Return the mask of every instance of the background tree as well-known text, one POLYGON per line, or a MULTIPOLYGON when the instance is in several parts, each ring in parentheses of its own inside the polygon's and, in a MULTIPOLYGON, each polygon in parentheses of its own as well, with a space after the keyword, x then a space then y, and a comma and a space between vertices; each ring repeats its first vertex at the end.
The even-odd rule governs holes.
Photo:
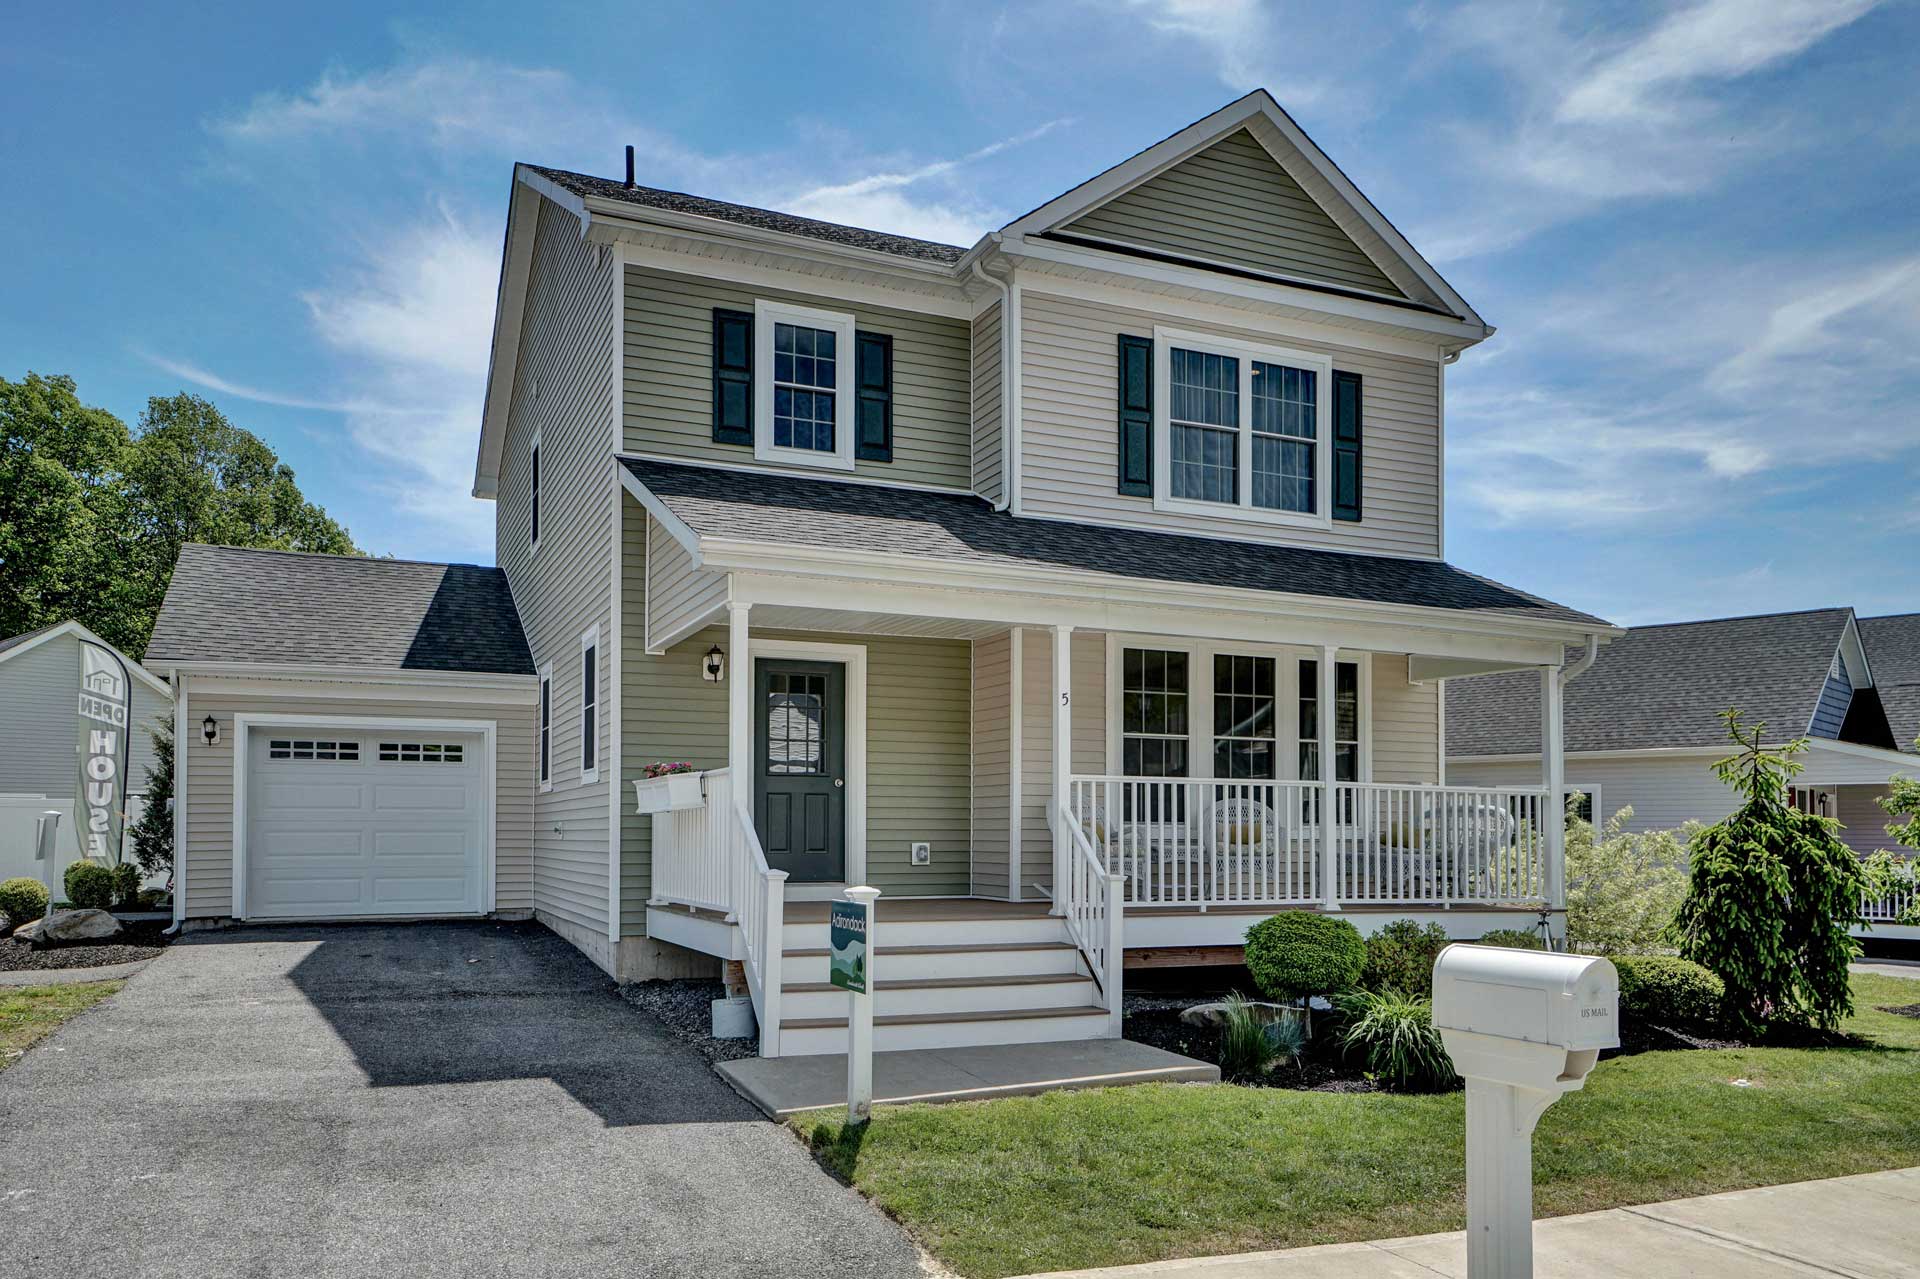
POLYGON ((1631 832, 1624 829, 1634 816, 1631 806, 1620 809, 1599 831, 1576 815, 1569 804, 1565 847, 1567 936, 1574 950, 1608 956, 1648 951, 1660 945, 1687 890, 1686 845, 1700 829, 1692 822, 1678 830, 1631 832))
MULTIPOLYGON (((1906 852, 1901 857, 1883 853, 1869 859, 1869 894, 1879 897, 1898 891, 1913 892, 1920 879, 1920 861, 1915 860, 1920 851, 1920 782, 1906 776, 1893 776, 1889 782, 1889 793, 1877 801, 1892 820, 1886 830, 1906 852)), ((1907 925, 1920 925, 1920 894, 1915 894, 1896 922, 1907 925)))
POLYGON ((142 655, 180 548, 186 542, 337 553, 358 553, 345 529, 302 495, 293 473, 260 438, 230 422, 211 401, 189 394, 152 398, 134 433, 107 411, 81 405, 73 379, 29 374, 20 382, 0 382, 0 636, 75 618, 136 657, 142 655))
POLYGON ((168 874, 170 884, 173 862, 174 828, 171 806, 174 790, 174 740, 171 725, 166 719, 158 719, 153 726, 146 728, 154 744, 153 761, 147 771, 144 792, 145 806, 140 818, 128 832, 133 855, 145 877, 168 874))
POLYGON ((1756 1032, 1781 1023, 1832 1031, 1852 1010, 1848 965, 1860 952, 1849 932, 1857 916, 1866 877, 1859 858, 1838 837, 1838 822, 1791 807, 1786 786, 1802 766, 1793 757, 1808 749, 1804 738, 1772 751, 1762 746, 1764 723, 1744 732, 1737 709, 1723 714, 1738 751, 1713 765, 1717 776, 1744 796, 1741 806, 1726 819, 1701 829, 1690 842, 1691 878, 1673 926, 1682 956, 1712 970, 1725 984, 1727 1014, 1743 1031, 1756 1032))

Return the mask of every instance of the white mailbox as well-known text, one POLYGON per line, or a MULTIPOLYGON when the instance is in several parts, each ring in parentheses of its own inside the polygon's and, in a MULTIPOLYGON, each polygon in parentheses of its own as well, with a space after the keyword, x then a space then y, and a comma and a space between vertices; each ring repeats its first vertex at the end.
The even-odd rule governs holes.
POLYGON ((1601 1050, 1618 1046, 1617 972, 1606 959, 1456 943, 1444 949, 1435 964, 1432 1017, 1455 1067, 1467 1082, 1468 1236, 1469 1279, 1525 1279, 1532 1275, 1531 1139, 1539 1117, 1562 1094, 1582 1087, 1601 1050))

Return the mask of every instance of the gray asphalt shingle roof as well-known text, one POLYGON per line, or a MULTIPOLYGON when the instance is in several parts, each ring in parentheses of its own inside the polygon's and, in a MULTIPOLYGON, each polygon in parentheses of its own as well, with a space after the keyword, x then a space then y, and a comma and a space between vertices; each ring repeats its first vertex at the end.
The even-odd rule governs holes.
MULTIPOLYGON (((1590 751, 1716 746, 1727 741, 1720 713, 1732 706, 1743 710, 1746 723, 1766 722, 1773 740, 1805 733, 1850 615, 1846 608, 1633 628, 1603 647, 1593 668, 1565 687, 1565 750, 1590 751)), ((1449 680, 1446 685, 1447 753, 1454 757, 1536 753, 1540 750, 1538 674, 1529 670, 1449 680)))
POLYGON ((1439 562, 1219 540, 1114 527, 1018 518, 976 497, 625 458, 626 468, 696 534, 862 552, 884 552, 981 565, 1058 568, 1133 578, 1516 616, 1605 626, 1599 619, 1439 562))
POLYGON ((1920 736, 1920 613, 1858 619, 1858 625, 1870 668, 1896 742, 1901 751, 1916 753, 1915 739, 1920 736))
POLYGON ((143 661, 150 668, 196 661, 361 667, 365 669, 530 674, 534 668, 504 573, 496 568, 188 544, 180 554, 143 661))
POLYGON ((576 195, 594 197, 731 222, 777 232, 837 243, 901 257, 951 266, 966 254, 966 248, 809 218, 793 214, 644 186, 628 187, 621 181, 526 163, 525 168, 538 173, 576 195))
POLYGON ((23 644, 64 623, 53 623, 0 640, 0 654, 23 644))

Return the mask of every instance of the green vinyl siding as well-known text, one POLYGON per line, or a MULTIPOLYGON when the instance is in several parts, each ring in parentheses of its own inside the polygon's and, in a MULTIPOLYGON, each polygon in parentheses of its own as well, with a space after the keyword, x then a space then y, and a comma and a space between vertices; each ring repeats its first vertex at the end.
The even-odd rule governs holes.
POLYGON ((1062 232, 1115 240, 1157 251, 1398 296, 1403 294, 1315 200, 1243 129, 1063 226, 1062 232))
POLYGON ((627 451, 670 457, 754 465, 752 446, 715 443, 713 436, 713 312, 716 307, 752 313, 756 299, 784 302, 854 315, 857 329, 893 337, 893 461, 857 460, 854 472, 862 477, 962 489, 973 484, 971 325, 962 319, 629 266, 626 271, 624 325, 624 438, 627 451))

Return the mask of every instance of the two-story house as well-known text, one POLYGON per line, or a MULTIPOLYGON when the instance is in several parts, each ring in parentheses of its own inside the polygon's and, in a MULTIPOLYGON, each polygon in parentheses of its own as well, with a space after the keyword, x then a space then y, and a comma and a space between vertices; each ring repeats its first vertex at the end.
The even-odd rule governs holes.
MULTIPOLYGON (((852 884, 878 887, 881 1048, 1116 1035, 1126 963, 1230 960, 1252 921, 1283 906, 1348 913, 1365 929, 1396 917, 1435 918, 1460 937, 1555 917, 1560 904, 1559 707, 1568 645, 1587 653, 1615 632, 1603 621, 1450 566, 1443 558, 1445 368, 1493 331, 1265 92, 1254 92, 965 247, 939 244, 650 188, 623 182, 525 164, 515 167, 474 493, 496 501, 501 593, 462 616, 475 633, 525 635, 483 673, 501 700, 460 715, 433 715, 433 689, 463 687, 457 674, 407 692, 409 715, 489 726, 464 756, 498 822, 472 869, 478 910, 528 910, 622 978, 742 964, 769 1055, 834 1051, 844 1043, 845 998, 826 985, 826 902, 852 884), (1442 788, 1441 677, 1532 670, 1547 749, 1538 779, 1499 788, 1442 788), (644 777, 648 765, 683 760, 704 774, 676 798, 644 777)), ((220 827, 209 906, 230 909, 247 818, 216 802, 187 828, 220 827)), ((157 665, 185 665, 189 725, 196 653, 169 647, 163 617, 157 665)), ((348 729, 283 733, 259 719, 264 741, 339 743, 348 729)), ((382 888, 368 871, 347 910, 377 914, 382 888)), ((291 883, 307 840, 282 843, 291 883)), ((246 763, 204 752, 245 785, 246 763)), ((372 723, 359 759, 393 736, 372 723)), ((191 847, 184 914, 198 911, 191 847)))

